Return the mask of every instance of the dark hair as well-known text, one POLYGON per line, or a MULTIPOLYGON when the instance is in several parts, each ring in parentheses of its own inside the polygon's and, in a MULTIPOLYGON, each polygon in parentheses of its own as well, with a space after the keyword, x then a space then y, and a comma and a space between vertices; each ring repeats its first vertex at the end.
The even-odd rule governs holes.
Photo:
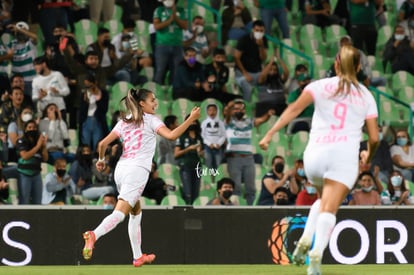
POLYGON ((24 76, 20 73, 17 73, 13 74, 10 78, 10 82, 14 82, 12 81, 16 78, 24 78, 24 76))
POLYGON ((67 162, 68 161, 64 158, 58 158, 54 161, 54 165, 55 165, 59 162, 64 161, 66 164, 67 162))
POLYGON ((169 127, 177 120, 177 116, 173 115, 169 115, 165 117, 164 120, 164 124, 165 124, 167 128, 171 128, 169 127))
POLYGON ((90 56, 97 56, 97 57, 99 56, 98 52, 94 50, 92 50, 88 51, 85 55, 85 57, 84 60, 85 60, 90 56))
POLYGON ((99 27, 101 28, 98 28, 98 33, 97 31, 98 36, 106 33, 110 33, 109 29, 103 27, 99 27))
POLYGON ((297 64, 295 67, 295 71, 304 70, 308 70, 307 66, 303 64, 297 64))
POLYGON ((84 80, 86 80, 92 83, 96 83, 96 78, 93 74, 89 73, 88 73, 85 78, 84 80))
POLYGON ((196 52, 196 49, 192 47, 186 47, 184 50, 184 54, 187 54, 189 52, 196 52))
POLYGON ((47 64, 45 65, 49 65, 47 63, 47 58, 43 55, 44 56, 39 56, 34 59, 33 64, 35 65, 39 65, 45 63, 47 64))
POLYGON ((123 27, 124 29, 131 28, 135 28, 136 26, 136 24, 134 20, 127 18, 129 19, 125 19, 123 22, 123 27))
POLYGON ((193 17, 192 22, 193 22, 198 19, 203 19, 203 17, 199 15, 197 15, 193 17))
POLYGON ((255 20, 253 23, 252 27, 254 28, 256 26, 264 27, 264 22, 261 20, 255 20))
POLYGON ((217 190, 221 189, 224 184, 231 184, 234 189, 235 185, 235 182, 230 178, 225 177, 221 179, 217 182, 217 190))
POLYGON ((272 162, 270 163, 274 164, 272 163, 277 159, 282 159, 285 163, 285 161, 284 157, 280 155, 277 155, 272 158, 272 162))
POLYGON ((224 55, 226 54, 224 49, 222 48, 215 48, 213 52, 213 56, 220 55, 224 55))
POLYGON ((36 125, 37 128, 38 126, 38 125, 34 119, 32 119, 24 123, 24 132, 26 132, 26 129, 28 125, 32 123, 36 125))
POLYGON ((209 109, 210 107, 214 107, 217 111, 218 107, 216 104, 212 103, 213 104, 208 104, 206 108, 207 109, 209 109))
POLYGON ((275 195, 280 192, 283 192, 287 194, 288 195, 289 195, 288 190, 287 188, 283 187, 279 187, 274 191, 273 195, 275 195))
POLYGON ((148 95, 154 93, 151 91, 146 89, 142 89, 142 88, 138 90, 134 88, 131 88, 128 92, 127 96, 120 100, 125 102, 126 109, 130 111, 132 116, 123 116, 123 120, 128 123, 134 122, 135 123, 140 126, 143 122, 143 111, 139 103, 143 100, 144 102, 148 95))
POLYGON ((17 86, 13 86, 12 88, 11 86, 11 94, 12 94, 14 90, 18 90, 22 92, 23 94, 24 92, 25 91, 21 88, 17 86))
MULTIPOLYGON (((49 107, 53 105, 58 109, 58 106, 54 103, 49 103, 43 110, 42 114, 42 118, 43 118, 47 117, 47 111, 49 107)), ((57 115, 56 118, 57 120, 57 115)))
POLYGON ((116 195, 112 193, 107 193, 102 196, 104 197, 111 197, 115 199, 116 202, 118 200, 116 195))
POLYGON ((394 196, 395 192, 394 186, 393 186, 391 182, 391 178, 395 175, 392 175, 395 173, 399 175, 402 179, 401 185, 400 188, 402 193, 406 191, 407 191, 405 180, 404 176, 403 175, 400 171, 396 170, 394 170, 390 173, 387 184, 387 188, 391 196, 394 196))
POLYGON ((61 29, 65 29, 67 28, 63 25, 59 23, 57 23, 53 28, 52 30, 59 28, 61 29))

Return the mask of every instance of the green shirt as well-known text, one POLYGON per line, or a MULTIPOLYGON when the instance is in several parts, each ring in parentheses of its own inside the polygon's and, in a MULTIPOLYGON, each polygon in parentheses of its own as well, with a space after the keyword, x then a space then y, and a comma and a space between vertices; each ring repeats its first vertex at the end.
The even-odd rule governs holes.
POLYGON ((376 9, 375 5, 374 0, 369 0, 369 4, 367 6, 364 2, 364 4, 355 4, 351 2, 349 3, 350 7, 350 19, 351 25, 370 25, 375 24, 375 17, 376 9))
MULTIPOLYGON (((289 93, 287 100, 287 103, 290 104, 294 102, 301 94, 301 92, 300 88, 299 88, 289 93)), ((304 109, 304 111, 297 117, 312 117, 314 112, 314 106, 315 105, 311 104, 304 109)))
MULTIPOLYGON (((197 163, 200 167, 202 165, 198 163, 200 162, 200 158, 197 151, 195 150, 191 150, 176 159, 178 165, 181 166, 185 166, 186 168, 193 169, 197 167, 197 163)), ((199 144, 203 145, 203 141, 201 137, 192 138, 187 134, 189 133, 185 133, 176 140, 176 147, 178 147, 182 150, 192 145, 199 144)))
POLYGON ((268 9, 283 8, 285 7, 285 0, 259 0, 259 7, 262 8, 268 9))
MULTIPOLYGON (((162 29, 156 31, 156 45, 179 46, 183 45, 182 44, 183 31, 174 20, 170 25, 162 29)), ((154 19, 157 18, 162 22, 166 21, 171 15, 172 10, 163 6, 159 6, 154 12, 154 19)), ((185 12, 183 8, 177 7, 177 12, 180 19, 185 20, 185 12)))

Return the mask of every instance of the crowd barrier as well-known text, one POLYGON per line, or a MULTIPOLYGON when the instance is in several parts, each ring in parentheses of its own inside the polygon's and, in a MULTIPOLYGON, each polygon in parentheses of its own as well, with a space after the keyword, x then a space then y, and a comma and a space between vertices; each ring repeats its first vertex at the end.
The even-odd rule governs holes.
MULTIPOLYGON (((156 264, 289 264, 289 260, 295 244, 303 229, 308 211, 306 207, 164 207, 158 206, 144 208, 142 224, 143 241, 142 246, 144 252, 157 254, 156 264)), ((75 265, 98 264, 131 264, 132 257, 127 230, 128 218, 113 231, 99 240, 95 246, 93 257, 89 262, 82 259, 81 252, 83 245, 82 232, 95 227, 109 212, 96 206, 38 206, 34 207, 22 206, 0 206, 0 259, 1 265, 17 266, 32 265, 75 265)), ((414 207, 343 207, 338 214, 337 225, 333 231, 331 240, 323 259, 324 264, 385 264, 414 263, 414 207)))

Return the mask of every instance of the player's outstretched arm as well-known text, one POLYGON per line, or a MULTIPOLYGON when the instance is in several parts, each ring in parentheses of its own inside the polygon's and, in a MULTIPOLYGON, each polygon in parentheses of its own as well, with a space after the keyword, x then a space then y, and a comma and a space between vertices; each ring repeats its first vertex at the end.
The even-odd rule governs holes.
POLYGON ((96 167, 98 171, 103 171, 105 168, 105 152, 107 148, 107 146, 115 140, 119 138, 117 134, 113 131, 111 131, 107 136, 98 143, 98 160, 96 164, 96 167))
POLYGON ((366 164, 371 162, 372 159, 378 147, 379 143, 379 136, 377 119, 375 118, 369 118, 371 119, 366 119, 365 123, 366 125, 368 136, 367 151, 365 155, 361 155, 361 161, 366 164))
POLYGON ((170 140, 174 140, 176 139, 183 134, 190 125, 200 117, 200 108, 198 107, 194 107, 191 112, 189 117, 180 125, 172 131, 166 127, 162 127, 158 130, 158 134, 165 138, 170 140))

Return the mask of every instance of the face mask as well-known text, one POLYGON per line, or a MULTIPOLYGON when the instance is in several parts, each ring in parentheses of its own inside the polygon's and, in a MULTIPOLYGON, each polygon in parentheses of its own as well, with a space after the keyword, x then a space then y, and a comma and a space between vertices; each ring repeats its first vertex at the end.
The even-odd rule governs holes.
POLYGON ((174 1, 172 0, 167 0, 163 2, 164 6, 168 8, 170 8, 174 5, 174 1))
POLYGON ((197 125, 191 125, 188 127, 188 131, 197 131, 198 127, 197 125))
POLYGON ((284 164, 282 163, 276 163, 274 166, 274 170, 278 173, 282 173, 284 169, 284 164))
POLYGON ((255 39, 258 40, 262 39, 264 35, 264 33, 262 32, 253 32, 254 36, 255 39))
POLYGON ((61 35, 54 35, 53 38, 54 36, 54 41, 57 43, 61 42, 60 41, 61 35))
POLYGON ((297 169, 297 173, 300 177, 304 177, 305 176, 305 172, 303 168, 299 168, 297 169))
POLYGON ((316 194, 317 191, 315 187, 313 186, 305 186, 305 189, 307 193, 311 195, 316 194))
POLYGON ((226 190, 222 192, 222 195, 224 199, 228 199, 232 196, 233 192, 230 190, 226 190))
POLYGON ((194 57, 189 57, 188 60, 189 65, 194 65, 196 62, 196 58, 194 57))
POLYGON ((290 202, 286 199, 277 199, 276 204, 279 205, 288 205, 289 203, 290 202))
POLYGON ((381 141, 383 138, 383 134, 381 131, 379 134, 379 140, 381 141))
POLYGON ((372 189, 373 191, 374 186, 369 186, 371 187, 363 187, 362 190, 363 192, 367 193, 371 191, 372 189))
POLYGON ((234 115, 235 116, 237 120, 241 120, 244 116, 244 112, 238 112, 234 113, 234 115))
POLYGON ((200 25, 197 25, 196 27, 196 31, 197 35, 198 33, 202 33, 204 29, 204 27, 200 25))
POLYGON ((23 122, 26 122, 32 119, 32 114, 28 113, 23 113, 21 118, 23 122))
POLYGON ((63 177, 65 175, 66 171, 65 169, 58 169, 57 168, 56 173, 58 176, 59 177, 63 177))
POLYGON ((112 44, 111 43, 109 39, 105 39, 104 41, 103 39, 103 45, 104 47, 108 47, 112 44))
POLYGON ((407 144, 408 140, 407 138, 397 138, 397 144, 400 146, 405 146, 407 144))
POLYGON ((30 130, 32 131, 27 131, 26 134, 26 136, 34 140, 37 140, 38 139, 39 133, 37 130, 30 130))
POLYGON ((103 204, 103 209, 106 210, 113 210, 114 208, 115 207, 111 204, 103 204))
POLYGON ((27 41, 28 39, 29 38, 25 35, 21 33, 17 33, 16 35, 16 39, 19 41, 27 41))
POLYGON ((90 154, 82 154, 82 159, 86 160, 84 161, 88 161, 92 160, 92 155, 90 154))
POLYGON ((391 183, 394 187, 398 187, 400 186, 402 182, 402 178, 399 176, 394 176, 392 177, 391 178, 391 183))
POLYGON ((395 40, 396 40, 400 41, 404 39, 405 36, 402 34, 395 34, 394 36, 395 40))
POLYGON ((130 47, 130 45, 128 41, 123 41, 122 43, 122 47, 125 51, 125 49, 129 49, 130 47))
POLYGON ((223 67, 225 63, 222 61, 216 61, 215 63, 218 65, 216 66, 223 67))

